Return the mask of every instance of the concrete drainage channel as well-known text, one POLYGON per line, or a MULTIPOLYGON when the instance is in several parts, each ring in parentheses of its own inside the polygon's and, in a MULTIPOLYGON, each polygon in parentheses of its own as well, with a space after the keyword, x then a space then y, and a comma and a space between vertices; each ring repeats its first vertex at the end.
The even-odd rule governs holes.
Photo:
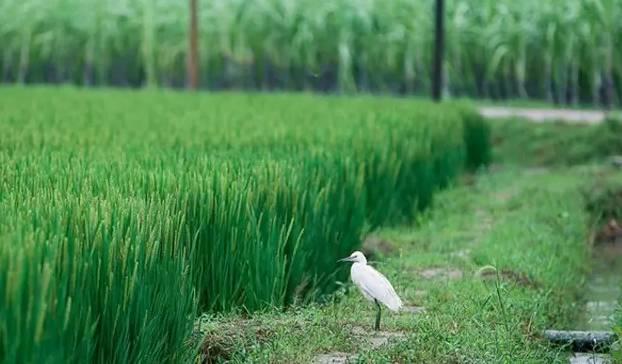
POLYGON ((616 310, 619 300, 622 295, 622 229, 612 220, 617 227, 617 231, 613 231, 609 241, 601 241, 594 246, 591 264, 591 273, 585 285, 585 302, 583 311, 576 324, 576 330, 570 331, 548 330, 543 335, 554 344, 572 347, 574 354, 569 363, 578 364, 603 364, 612 362, 608 352, 617 339, 614 333, 610 331, 614 324, 616 310))

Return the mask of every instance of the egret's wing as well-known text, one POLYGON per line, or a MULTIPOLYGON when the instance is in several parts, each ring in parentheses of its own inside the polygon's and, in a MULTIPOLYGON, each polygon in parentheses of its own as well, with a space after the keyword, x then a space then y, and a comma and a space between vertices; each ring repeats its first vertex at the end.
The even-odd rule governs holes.
POLYGON ((385 305, 392 311, 397 311, 402 305, 401 300, 390 283, 385 276, 380 273, 370 266, 362 264, 354 264, 351 271, 351 276, 354 283, 367 295, 377 300, 385 305))

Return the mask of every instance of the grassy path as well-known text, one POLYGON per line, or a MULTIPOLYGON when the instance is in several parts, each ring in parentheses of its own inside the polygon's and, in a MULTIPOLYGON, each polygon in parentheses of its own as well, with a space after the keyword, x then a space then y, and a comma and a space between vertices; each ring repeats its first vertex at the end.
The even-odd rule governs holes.
POLYGON ((235 362, 254 362, 297 363, 338 361, 381 362, 434 362, 438 363, 491 362, 568 362, 568 353, 548 346, 540 337, 541 330, 549 327, 566 328, 577 309, 574 305, 578 283, 583 277, 587 253, 586 241, 588 225, 580 188, 592 174, 590 170, 569 169, 561 172, 531 172, 527 170, 504 170, 474 178, 471 182, 439 194, 433 210, 420 218, 415 227, 381 230, 367 247, 376 253, 370 257, 372 264, 387 275, 409 308, 403 313, 383 315, 383 332, 373 333, 374 308, 347 284, 327 303, 290 309, 285 312, 270 311, 247 318, 232 314, 206 319, 200 324, 206 338, 203 352, 212 360, 229 359, 235 362))

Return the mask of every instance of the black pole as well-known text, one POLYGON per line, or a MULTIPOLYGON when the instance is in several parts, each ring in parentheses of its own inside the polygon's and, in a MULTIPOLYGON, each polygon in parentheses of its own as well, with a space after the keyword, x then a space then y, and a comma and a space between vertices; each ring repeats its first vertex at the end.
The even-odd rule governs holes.
POLYGON ((187 85, 189 89, 196 90, 199 85, 199 69, 198 32, 198 9, 197 0, 189 0, 189 15, 188 44, 187 67, 187 85))
POLYGON ((441 101, 442 97, 443 77, 443 61, 444 39, 444 0, 436 0, 435 15, 435 36, 433 69, 432 92, 433 101, 441 101))

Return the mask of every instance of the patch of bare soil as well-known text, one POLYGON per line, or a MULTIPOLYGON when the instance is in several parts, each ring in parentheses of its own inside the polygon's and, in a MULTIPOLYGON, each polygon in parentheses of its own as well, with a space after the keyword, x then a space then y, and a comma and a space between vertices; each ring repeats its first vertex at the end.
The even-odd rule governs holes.
POLYGON ((469 186, 474 186, 477 180, 476 176, 472 174, 466 174, 460 177, 462 184, 469 186))
POLYGON ((524 287, 533 288, 537 288, 541 285, 524 273, 514 271, 510 269, 503 269, 498 272, 494 269, 486 269, 484 270, 480 270, 477 275, 480 278, 484 280, 496 280, 498 276, 502 280, 514 283, 520 286, 524 287))
POLYGON ((445 267, 432 267, 434 268, 429 268, 421 270, 418 273, 420 276, 426 279, 444 279, 455 280, 463 278, 463 272, 457 268, 445 267))
POLYGON ((248 345, 267 342, 273 336, 273 332, 268 328, 256 321, 250 320, 232 320, 231 322, 219 323, 217 327, 213 328, 205 328, 200 318, 195 325, 195 332, 200 333, 203 337, 203 342, 201 346, 201 363, 208 364, 230 360, 232 356, 240 347, 248 345))
POLYGON ((370 347, 373 349, 389 344, 391 342, 400 341, 405 339, 406 335, 401 332, 379 331, 375 331, 371 328, 366 328, 358 326, 354 326, 352 330, 352 334, 356 336, 360 337, 369 343, 370 347))
POLYGON ((619 245, 622 247, 622 228, 616 219, 610 219, 608 223, 606 224, 596 233, 595 238, 595 243, 605 243, 619 245))
POLYGON ((373 235, 369 235, 364 239, 361 251, 367 256, 369 260, 373 260, 373 258, 379 255, 386 256, 391 255, 397 251, 397 250, 393 243, 385 239, 383 239, 373 235))
POLYGON ((426 311, 425 307, 421 306, 410 305, 406 305, 402 307, 401 311, 416 315, 421 314, 426 312, 426 311))
POLYGON ((317 355, 313 361, 314 364, 340 364, 355 363, 359 357, 356 354, 341 352, 333 352, 317 355))
POLYGON ((452 252, 450 255, 453 257, 462 258, 460 259, 465 259, 469 258, 471 251, 470 249, 462 249, 452 252))
POLYGON ((482 236, 484 235, 491 230, 494 224, 494 220, 493 219, 490 215, 490 213, 485 210, 481 209, 477 209, 475 212, 475 217, 476 215, 478 222, 479 220, 478 231, 479 235, 482 236))
POLYGON ((513 196, 513 193, 512 193, 508 191, 500 191, 502 192, 498 192, 493 195, 496 201, 501 203, 509 201, 513 196))

